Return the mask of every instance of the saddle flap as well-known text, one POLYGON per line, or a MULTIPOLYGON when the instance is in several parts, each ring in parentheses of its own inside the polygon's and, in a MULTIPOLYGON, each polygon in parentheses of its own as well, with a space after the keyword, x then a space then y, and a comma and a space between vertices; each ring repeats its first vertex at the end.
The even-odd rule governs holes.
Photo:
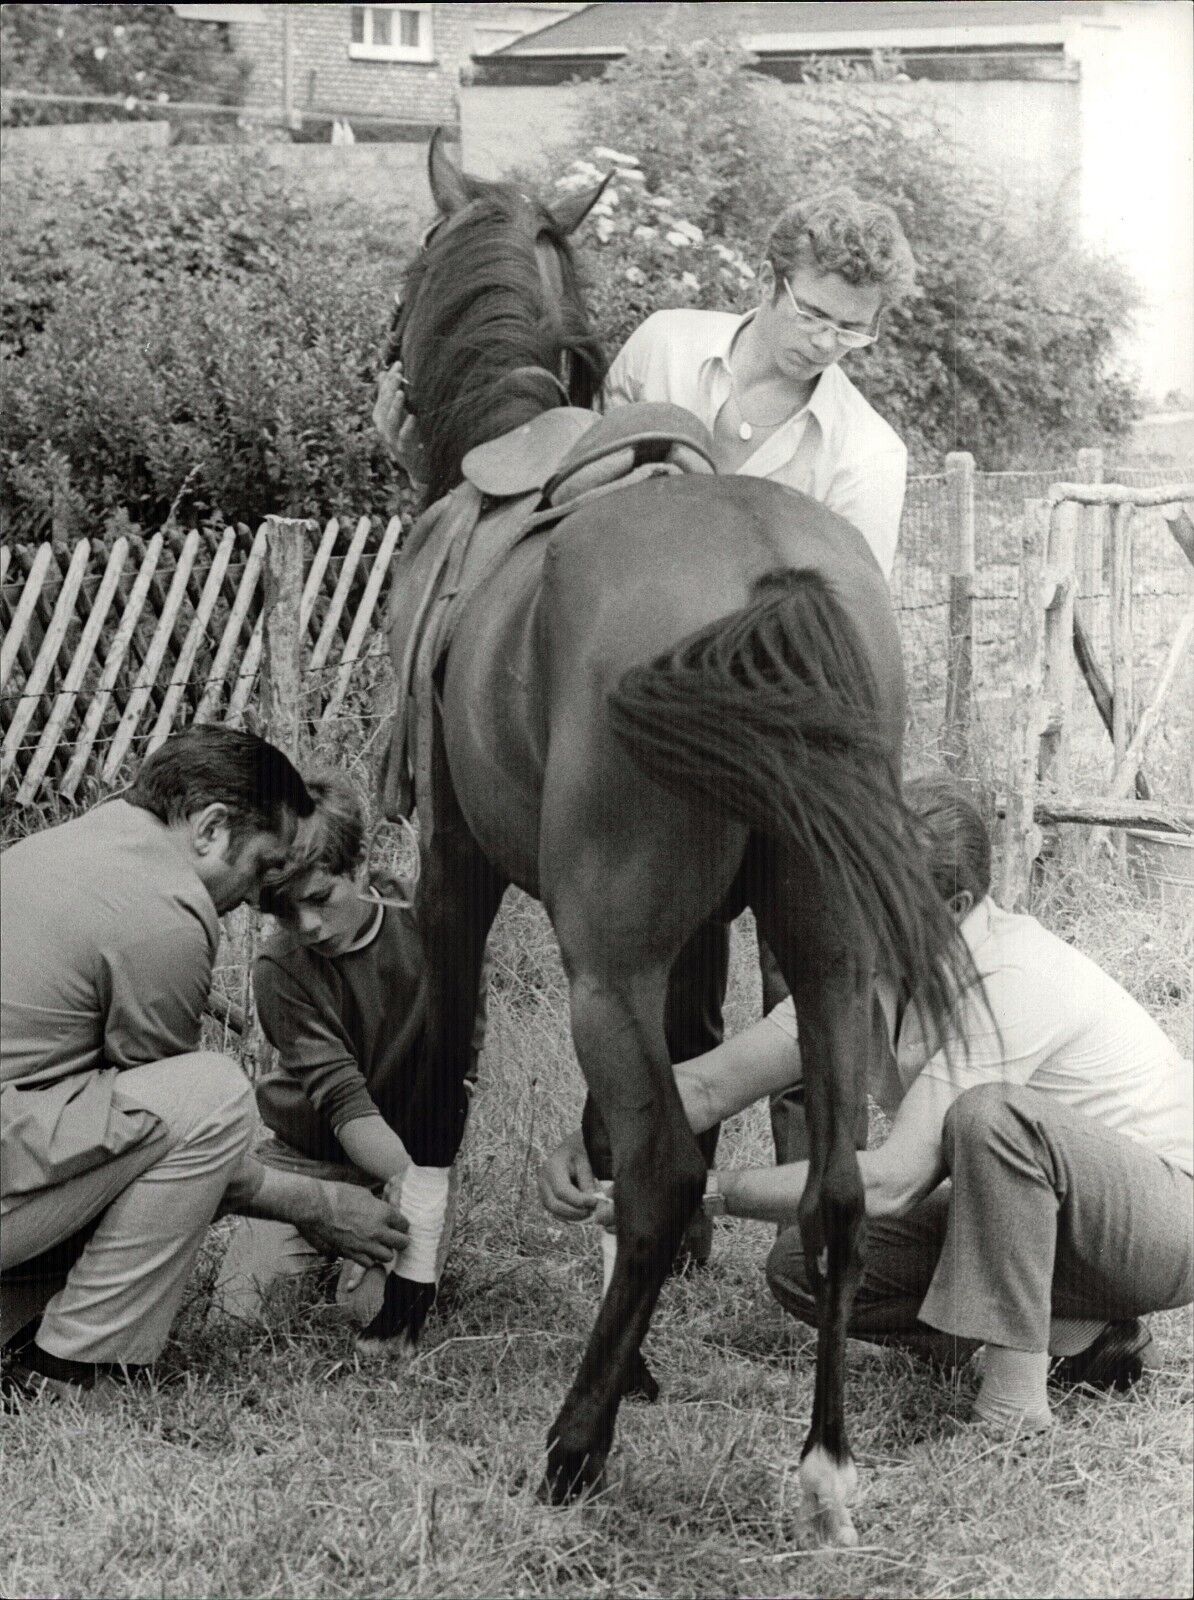
POLYGON ((487 497, 506 498, 542 489, 580 438, 600 420, 594 412, 576 407, 557 407, 540 414, 527 423, 498 438, 475 447, 465 455, 462 464, 463 476, 487 497))

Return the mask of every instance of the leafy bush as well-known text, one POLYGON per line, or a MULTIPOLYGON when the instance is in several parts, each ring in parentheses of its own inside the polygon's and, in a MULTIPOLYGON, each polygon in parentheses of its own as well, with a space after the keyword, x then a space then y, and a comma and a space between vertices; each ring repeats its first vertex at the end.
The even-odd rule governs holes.
POLYGON ((848 359, 847 371, 923 462, 952 449, 970 449, 988 469, 1021 455, 1122 435, 1140 405, 1134 383, 1117 370, 1117 346, 1130 323, 1136 294, 1122 268, 1082 246, 1064 215, 1025 217, 988 173, 956 148, 915 90, 884 81, 898 76, 886 63, 867 81, 841 81, 832 73, 811 73, 815 81, 782 89, 747 70, 749 59, 738 46, 716 41, 640 48, 609 69, 572 154, 606 170, 623 154, 614 203, 595 215, 584 236, 594 318, 611 355, 641 318, 664 306, 687 304, 742 310, 754 302, 754 290, 736 262, 757 264, 770 222, 792 196, 847 184, 897 210, 920 266, 919 296, 888 315, 882 340, 848 359), (682 247, 640 232, 661 200, 664 217, 693 225, 698 236, 682 247), (641 180, 624 176, 640 163, 641 180))
POLYGON ((231 52, 224 29, 178 17, 174 6, 162 4, 19 4, 0 7, 0 72, 4 88, 128 99, 137 103, 127 108, 94 103, 76 105, 6 100, 3 122, 18 125, 123 119, 180 99, 238 105, 250 67, 231 52))
POLYGON ((279 172, 237 151, 177 152, 143 158, 112 156, 95 177, 51 180, 41 173, 6 180, 6 226, 0 234, 0 270, 3 276, 0 341, 19 353, 29 335, 42 329, 63 286, 96 263, 122 263, 141 279, 162 282, 177 275, 231 278, 274 270, 303 240, 310 213, 289 193, 279 172))
POLYGON ((0 500, 9 539, 99 532, 106 525, 158 526, 169 514, 253 522, 268 512, 310 515, 393 513, 405 500, 405 485, 386 457, 371 425, 377 351, 403 242, 391 240, 389 254, 355 248, 353 240, 373 237, 348 205, 337 208, 334 233, 293 198, 280 175, 243 151, 221 150, 111 159, 96 179, 6 192, 0 355, 6 404, 0 426, 0 500))
POLYGON ((153 526, 178 502, 185 513, 252 521, 267 512, 314 515, 396 508, 394 478, 369 421, 373 392, 370 363, 380 312, 329 260, 283 262, 275 272, 241 281, 175 276, 150 283, 120 264, 98 263, 64 290, 43 332, 31 338, 23 357, 5 357, 3 379, 7 399, 0 437, 0 490, 11 535, 28 538, 42 533, 51 514, 60 528, 65 510, 81 523, 77 533, 124 508, 135 521, 153 526))

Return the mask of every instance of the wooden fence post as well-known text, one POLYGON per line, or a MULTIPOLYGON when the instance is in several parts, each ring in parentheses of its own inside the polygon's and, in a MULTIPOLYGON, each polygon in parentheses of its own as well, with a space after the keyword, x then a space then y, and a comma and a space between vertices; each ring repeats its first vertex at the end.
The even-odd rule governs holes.
POLYGON ((1046 629, 1043 591, 1049 531, 1049 505, 1042 500, 1025 503, 1025 519, 1021 550, 1017 641, 1013 672, 1013 716, 1008 760, 1001 874, 997 899, 1010 912, 1028 908, 1033 864, 1042 840, 1034 816, 1041 733, 1047 720, 1041 687, 1044 667, 1046 629))
MULTIPOLYGON (((1123 763, 1133 733, 1134 713, 1134 677, 1132 599, 1132 546, 1131 529, 1134 507, 1129 501, 1116 505, 1112 525, 1111 603, 1110 628, 1112 668, 1112 733, 1116 770, 1123 763)), ((1120 831, 1116 841, 1121 860, 1126 860, 1126 836, 1120 831)))
POLYGON ((956 772, 968 762, 974 659, 973 604, 975 564, 975 461, 970 452, 949 452, 945 462, 949 540, 949 603, 946 694, 942 752, 947 765, 956 772))
MULTIPOLYGON (((1103 531, 1106 524, 1106 509, 1101 506, 1078 507, 1079 533, 1077 557, 1078 593, 1084 599, 1095 600, 1101 588, 1103 559, 1103 531)), ((1093 484, 1103 482, 1105 469, 1104 452, 1100 447, 1079 449, 1077 474, 1079 481, 1093 484)))
POLYGON ((1073 626, 1076 580, 1074 567, 1077 531, 1076 505, 1064 504, 1055 507, 1048 525, 1044 598, 1045 624, 1043 686, 1047 719, 1041 738, 1038 778, 1059 787, 1069 777, 1069 749, 1074 677, 1073 626))
POLYGON ((266 518, 263 603, 262 692, 263 723, 266 736, 297 764, 304 741, 305 728, 301 654, 302 646, 301 612, 305 554, 305 532, 309 524, 304 520, 270 516, 266 518))

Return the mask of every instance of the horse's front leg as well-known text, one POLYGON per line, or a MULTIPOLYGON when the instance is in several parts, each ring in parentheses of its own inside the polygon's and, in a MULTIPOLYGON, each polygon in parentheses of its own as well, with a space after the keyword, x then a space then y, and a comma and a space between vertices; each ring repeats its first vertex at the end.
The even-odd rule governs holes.
POLYGON ((701 1201, 706 1169, 681 1105, 669 1063, 662 1024, 666 968, 637 974, 600 972, 594 966, 570 964, 572 1027, 577 1053, 611 1145, 616 1204, 617 1257, 613 1275, 576 1376, 549 1434, 545 1490, 552 1502, 561 1503, 599 1484, 612 1439, 619 1402, 637 1373, 640 1347, 685 1227, 701 1201))
POLYGON ((362 1335, 366 1345, 400 1335, 415 1341, 431 1308, 450 1237, 454 1199, 453 1168, 462 1139, 469 1101, 465 1082, 474 1054, 479 985, 487 937, 506 885, 483 856, 454 806, 445 803, 422 862, 418 917, 426 967, 426 1021, 419 1069, 399 1131, 413 1164, 402 1177, 398 1203, 410 1226, 409 1241, 385 1283, 381 1307, 362 1335))

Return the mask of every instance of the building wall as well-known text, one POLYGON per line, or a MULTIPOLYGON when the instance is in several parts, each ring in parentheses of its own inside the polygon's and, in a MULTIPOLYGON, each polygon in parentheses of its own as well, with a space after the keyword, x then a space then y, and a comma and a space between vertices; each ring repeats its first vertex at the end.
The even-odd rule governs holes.
POLYGON ((513 167, 537 167, 553 147, 564 145, 576 138, 584 99, 596 86, 567 84, 555 86, 515 87, 486 87, 467 84, 460 90, 460 114, 462 157, 465 169, 481 177, 498 177, 513 167))
MULTIPOLYGON (((436 4, 432 10, 433 61, 426 63, 350 59, 351 7, 343 4, 290 4, 293 71, 292 101, 296 112, 324 110, 384 116, 417 122, 455 124, 458 119, 459 69, 470 53, 475 4, 436 4)), ((283 5, 259 6, 255 18, 231 23, 233 45, 254 67, 246 98, 252 103, 278 107, 283 101, 283 5)))

